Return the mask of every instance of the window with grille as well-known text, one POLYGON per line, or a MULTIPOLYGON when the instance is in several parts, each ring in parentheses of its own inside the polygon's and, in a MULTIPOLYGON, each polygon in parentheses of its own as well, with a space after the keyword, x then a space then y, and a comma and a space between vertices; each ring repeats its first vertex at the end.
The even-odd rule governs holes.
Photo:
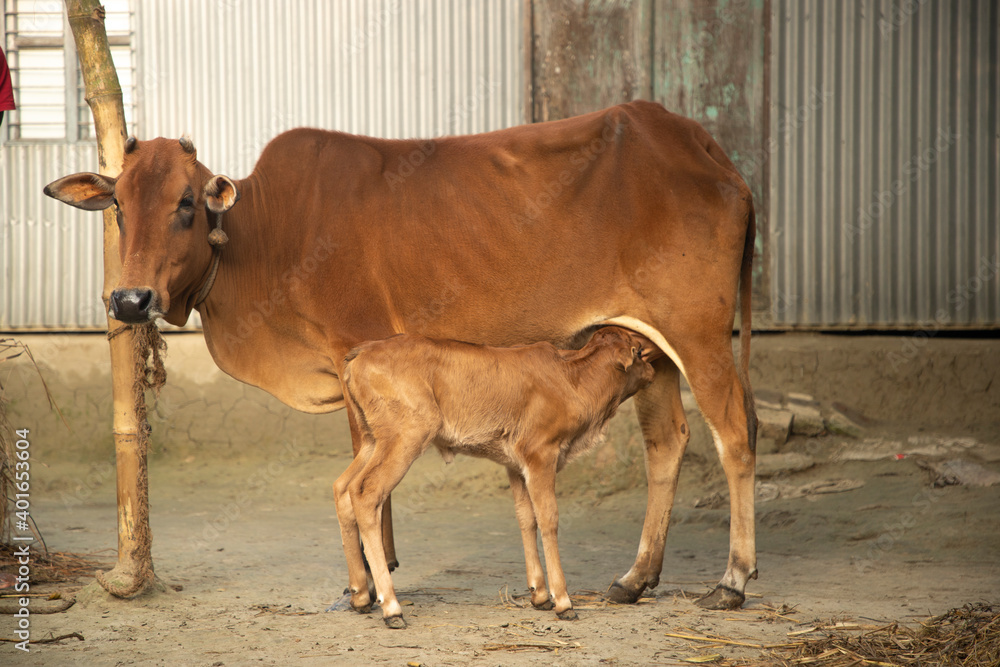
MULTIPOLYGON (((86 102, 84 82, 79 69, 73 36, 66 15, 65 5, 60 0, 4 0, 4 47, 10 69, 17 109, 5 114, 4 123, 8 139, 14 141, 91 141, 96 136, 91 111, 86 102)), ((133 133, 134 99, 134 79, 133 14, 130 0, 104 0, 106 31, 122 91, 127 127, 133 133)))

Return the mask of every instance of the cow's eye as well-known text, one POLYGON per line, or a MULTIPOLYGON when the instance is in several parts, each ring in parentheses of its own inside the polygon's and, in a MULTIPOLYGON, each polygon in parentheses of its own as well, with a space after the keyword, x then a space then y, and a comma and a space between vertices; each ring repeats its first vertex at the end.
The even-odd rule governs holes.
POLYGON ((193 196, 185 196, 180 202, 178 208, 193 208, 194 204, 193 196))

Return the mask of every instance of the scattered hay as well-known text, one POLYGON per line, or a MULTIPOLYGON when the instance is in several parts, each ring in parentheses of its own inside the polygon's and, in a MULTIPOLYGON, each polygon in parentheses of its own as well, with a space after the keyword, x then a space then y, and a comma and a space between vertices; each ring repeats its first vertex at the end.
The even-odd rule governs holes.
POLYGON ((894 623, 858 634, 848 634, 844 628, 835 629, 825 637, 780 646, 770 652, 769 660, 750 664, 792 666, 841 667, 868 665, 890 666, 931 665, 946 667, 996 667, 1000 662, 1000 604, 972 603, 949 611, 922 623, 920 629, 913 629, 894 623))
MULTIPOLYGON (((96 569, 106 567, 112 556, 92 553, 88 554, 61 552, 41 552, 33 547, 29 550, 31 566, 31 584, 60 583, 77 580, 78 578, 92 576, 96 569)), ((0 571, 16 571, 18 562, 15 553, 15 546, 8 544, 0 544, 0 571)))

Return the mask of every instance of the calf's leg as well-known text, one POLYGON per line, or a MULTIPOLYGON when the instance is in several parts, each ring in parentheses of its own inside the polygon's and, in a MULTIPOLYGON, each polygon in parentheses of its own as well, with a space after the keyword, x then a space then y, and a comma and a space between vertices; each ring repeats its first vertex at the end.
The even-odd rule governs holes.
POLYGON ((656 372, 652 384, 635 395, 635 406, 645 442, 645 462, 648 485, 647 508, 638 553, 634 564, 628 572, 613 583, 607 594, 611 601, 621 603, 634 603, 647 587, 652 588, 658 585, 663 559, 664 548, 682 459, 690 437, 690 433, 681 401, 679 381, 680 373, 676 364, 666 356, 653 362, 656 372))
POLYGON ((365 466, 349 483, 348 490, 357 521, 362 541, 368 554, 368 560, 377 593, 377 598, 383 609, 383 620, 388 627, 395 629, 405 628, 401 607, 396 597, 382 543, 382 527, 381 523, 383 506, 390 493, 402 479, 412 463, 421 454, 430 437, 422 432, 417 438, 410 434, 384 437, 380 432, 374 451, 365 466))
POLYGON ((533 507, 526 487, 524 478, 518 470, 511 468, 507 468, 511 488, 514 498, 516 515, 520 527, 524 551, 527 574, 527 581, 531 596, 532 605, 536 608, 545 610, 552 609, 553 605, 546 588, 544 575, 538 551, 537 538, 537 523, 533 507))
POLYGON ((366 612, 370 610, 372 602, 372 596, 369 589, 368 574, 361 546, 358 523, 349 492, 350 484, 368 462, 373 447, 369 445, 358 452, 352 462, 336 481, 333 488, 337 513, 348 570, 351 599, 350 606, 357 611, 366 612))
MULTIPOLYGON (((383 508, 382 518, 384 551, 390 572, 396 569, 399 565, 394 546, 393 528, 391 510, 391 498, 387 498, 383 508)), ((360 426, 359 428, 356 413, 357 409, 352 401, 348 399, 345 403, 352 441, 353 452, 356 457, 365 442, 360 426)), ((344 393, 345 397, 349 394, 345 388, 344 393)))
POLYGON ((568 595, 565 578, 560 561, 558 546, 558 509, 555 494, 555 480, 557 459, 559 448, 556 442, 546 447, 546 454, 542 460, 529 461, 527 468, 523 473, 531 503, 540 530, 545 556, 549 587, 555 610, 559 618, 565 620, 574 620, 578 618, 568 595))

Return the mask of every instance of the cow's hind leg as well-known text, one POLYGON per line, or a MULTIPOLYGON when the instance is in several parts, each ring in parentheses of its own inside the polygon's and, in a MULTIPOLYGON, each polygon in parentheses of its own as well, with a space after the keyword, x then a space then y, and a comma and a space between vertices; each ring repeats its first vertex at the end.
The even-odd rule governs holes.
POLYGON ((738 609, 745 600, 745 586, 748 580, 757 576, 756 563, 754 497, 755 455, 754 447, 756 424, 749 387, 741 382, 733 362, 730 336, 716 340, 714 347, 705 345, 683 357, 689 383, 712 433, 727 479, 730 495, 730 548, 727 570, 715 589, 696 603, 700 606, 711 609, 738 609))
POLYGON ((690 437, 689 429, 680 398, 679 369, 669 358, 664 357, 653 362, 656 372, 652 384, 635 395, 636 410, 645 441, 645 461, 648 484, 647 509, 639 548, 635 563, 627 573, 613 583, 607 594, 611 601, 621 603, 634 603, 645 589, 657 586, 662 567, 664 548, 682 458, 690 437))
POLYGON ((525 560, 528 586, 530 591, 532 604, 535 608, 545 610, 552 609, 553 605, 545 584, 544 573, 538 551, 538 544, 537 523, 533 507, 522 474, 517 469, 507 468, 511 488, 514 498, 516 514, 521 531, 525 560))

